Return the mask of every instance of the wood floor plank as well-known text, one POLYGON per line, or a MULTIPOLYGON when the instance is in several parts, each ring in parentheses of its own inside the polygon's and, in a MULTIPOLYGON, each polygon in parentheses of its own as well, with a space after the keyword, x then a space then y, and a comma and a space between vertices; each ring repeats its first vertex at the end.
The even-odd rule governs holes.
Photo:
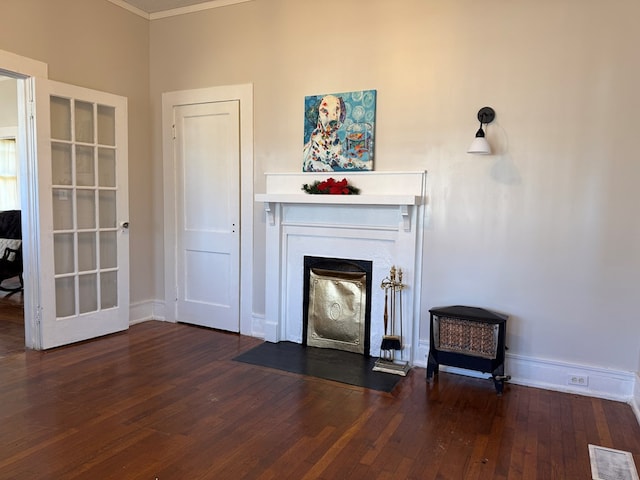
POLYGON ((0 291, 0 358, 13 353, 23 352, 25 348, 24 323, 23 302, 24 304, 23 292, 8 292, 0 291))
POLYGON ((588 442, 632 452, 637 462, 640 457, 640 427, 629 404, 507 384, 503 396, 496 395, 491 381, 440 372, 436 380, 425 382, 423 369, 414 368, 392 393, 378 392, 233 361, 235 356, 260 343, 257 339, 186 325, 151 321, 130 327, 130 331, 45 352, 15 351, 0 357, 0 423, 0 478, 23 479, 223 479, 364 479, 517 479, 590 478, 588 442))
POLYGON ((372 465, 378 456, 383 452, 388 449, 389 440, 396 431, 404 418, 404 415, 398 413, 393 416, 385 427, 383 431, 378 434, 371 447, 360 460, 360 463, 368 465, 372 465))

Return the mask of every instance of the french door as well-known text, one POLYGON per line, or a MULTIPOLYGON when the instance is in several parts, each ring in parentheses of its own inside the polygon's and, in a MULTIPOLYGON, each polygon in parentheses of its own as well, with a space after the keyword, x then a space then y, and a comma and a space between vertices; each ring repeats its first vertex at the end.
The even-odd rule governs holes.
POLYGON ((128 243, 127 98, 43 79, 33 79, 35 105, 34 109, 38 184, 37 212, 39 217, 40 317, 39 328, 42 348, 47 349, 127 329, 129 324, 129 247, 128 243))

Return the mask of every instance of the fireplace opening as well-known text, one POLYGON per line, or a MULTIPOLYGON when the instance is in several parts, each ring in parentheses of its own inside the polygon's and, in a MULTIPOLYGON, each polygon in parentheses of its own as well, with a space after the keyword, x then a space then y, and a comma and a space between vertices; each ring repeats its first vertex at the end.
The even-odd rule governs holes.
POLYGON ((304 256, 303 295, 303 345, 349 351, 369 356, 370 347, 372 262, 365 260, 304 256))

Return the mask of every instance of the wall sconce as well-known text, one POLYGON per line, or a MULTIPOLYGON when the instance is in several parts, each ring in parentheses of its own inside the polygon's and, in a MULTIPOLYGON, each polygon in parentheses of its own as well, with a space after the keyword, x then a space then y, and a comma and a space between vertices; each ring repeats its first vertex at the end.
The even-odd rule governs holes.
POLYGON ((475 137, 469 148, 467 153, 476 154, 491 154, 491 148, 485 137, 485 134, 481 125, 486 125, 492 122, 495 117, 495 111, 490 107, 483 107, 478 112, 477 117, 480 123, 480 127, 476 133, 475 137))

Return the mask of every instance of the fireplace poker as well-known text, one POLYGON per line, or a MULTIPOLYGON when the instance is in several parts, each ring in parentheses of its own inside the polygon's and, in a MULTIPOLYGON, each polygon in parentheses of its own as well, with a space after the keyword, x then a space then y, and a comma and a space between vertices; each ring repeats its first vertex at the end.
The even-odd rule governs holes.
POLYGON ((384 333, 381 346, 381 349, 383 352, 390 349, 386 344, 387 340, 389 324, 388 303, 388 292, 391 287, 391 282, 388 277, 385 277, 381 283, 381 288, 383 288, 385 293, 385 301, 383 317, 384 327, 384 333))
POLYGON ((388 285, 387 285, 383 283, 383 286, 385 294, 385 301, 383 318, 384 322, 384 336, 386 336, 388 331, 388 285))
POLYGON ((399 350, 403 349, 402 348, 403 327, 402 298, 402 290, 405 288, 402 282, 403 278, 403 274, 402 269, 398 269, 398 277, 399 283, 398 281, 399 297, 399 318, 400 328, 399 326, 400 332, 400 340, 399 350))
POLYGON ((396 278, 396 270, 395 266, 391 266, 389 279, 384 279, 382 285, 385 290, 385 313, 384 317, 385 323, 385 332, 382 340, 381 349, 388 352, 388 356, 390 360, 393 360, 393 351, 402 349, 401 348, 400 336, 394 335, 395 331, 396 307, 395 301, 396 293, 396 288, 398 284, 396 278), (388 325, 387 302, 387 293, 390 288, 391 292, 391 298, 390 302, 391 306, 391 317, 390 328, 391 334, 388 334, 387 325, 388 325))

